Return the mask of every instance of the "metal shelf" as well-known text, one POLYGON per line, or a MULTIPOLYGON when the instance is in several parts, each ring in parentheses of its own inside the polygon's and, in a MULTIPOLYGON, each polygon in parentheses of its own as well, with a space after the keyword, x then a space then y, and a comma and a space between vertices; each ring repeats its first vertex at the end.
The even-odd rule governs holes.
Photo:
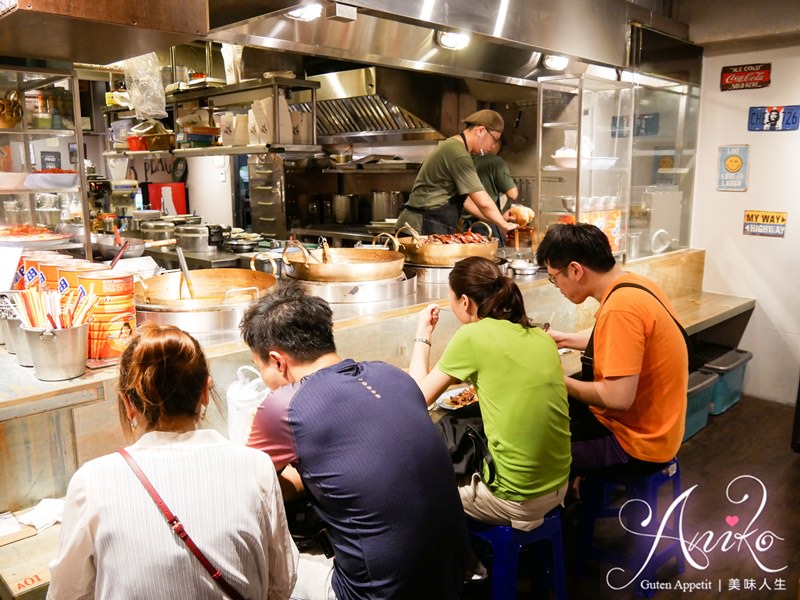
POLYGON ((0 188, 0 195, 13 194, 23 194, 46 193, 76 193, 80 191, 80 188, 76 187, 71 187, 67 188, 0 188))
POLYGON ((256 79, 240 83, 216 87, 209 87, 176 92, 166 96, 167 102, 181 103, 190 101, 248 92, 268 87, 278 87, 293 90, 301 89, 314 90, 320 87, 320 83, 315 81, 299 80, 288 78, 275 77, 267 79, 256 79))
POLYGON ((75 136, 75 130, 63 129, 44 129, 32 128, 14 129, 0 128, 0 134, 19 136, 61 137, 75 136))

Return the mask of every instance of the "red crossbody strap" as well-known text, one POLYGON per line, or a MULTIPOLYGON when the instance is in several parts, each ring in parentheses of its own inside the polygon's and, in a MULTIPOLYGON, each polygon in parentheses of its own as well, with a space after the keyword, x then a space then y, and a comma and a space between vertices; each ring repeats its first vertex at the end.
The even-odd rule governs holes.
POLYGON ((243 596, 224 579, 220 570, 215 568, 193 541, 177 516, 172 513, 136 462, 125 449, 117 450, 126 461, 160 510, 173 531, 186 545, 227 596, 234 600, 245 600, 243 596))

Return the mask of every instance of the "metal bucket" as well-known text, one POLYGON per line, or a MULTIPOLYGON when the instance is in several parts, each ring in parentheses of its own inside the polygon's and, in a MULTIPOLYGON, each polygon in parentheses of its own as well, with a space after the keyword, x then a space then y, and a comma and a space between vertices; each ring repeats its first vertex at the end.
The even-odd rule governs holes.
POLYGON ((350 224, 358 222, 358 196, 351 194, 334 194, 332 202, 332 207, 334 222, 338 224, 350 224))
POLYGON ((86 368, 88 331, 89 323, 66 329, 49 329, 21 327, 29 347, 33 365, 34 376, 38 379, 45 381, 58 381, 72 379, 83 375, 86 368))
POLYGON ((376 191, 372 193, 371 212, 371 217, 373 221, 385 221, 386 219, 397 218, 402 208, 404 201, 402 192, 396 191, 376 191))
POLYGON ((16 318, 4 318, 2 321, 4 329, 3 328, 6 349, 9 354, 17 354, 17 342, 19 335, 19 331, 20 319, 16 318))

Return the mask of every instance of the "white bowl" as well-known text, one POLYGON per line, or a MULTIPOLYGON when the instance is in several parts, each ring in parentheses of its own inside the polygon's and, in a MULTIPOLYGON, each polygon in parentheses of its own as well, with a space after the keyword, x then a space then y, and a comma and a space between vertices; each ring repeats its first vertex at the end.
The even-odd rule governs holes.
POLYGON ((577 164, 577 156, 560 156, 552 155, 551 157, 557 166, 563 168, 576 168, 577 164))
POLYGON ((22 172, 0 172, 0 189, 19 189, 24 187, 28 173, 22 172))
POLYGON ((612 168, 617 162, 617 157, 603 157, 593 156, 583 161, 582 164, 585 168, 588 162, 588 168, 594 170, 606 170, 612 168))
MULTIPOLYGON (((612 168, 617 162, 617 157, 595 157, 582 158, 581 163, 582 168, 587 168, 593 170, 606 170, 612 168)), ((553 155, 551 157, 557 166, 563 168, 577 168, 577 157, 563 156, 557 156, 553 155)))

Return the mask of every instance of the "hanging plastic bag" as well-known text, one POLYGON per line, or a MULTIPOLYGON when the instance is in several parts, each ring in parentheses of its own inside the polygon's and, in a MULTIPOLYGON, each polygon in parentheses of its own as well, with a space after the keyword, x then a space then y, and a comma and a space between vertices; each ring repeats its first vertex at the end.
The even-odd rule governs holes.
POLYGON ((233 442, 241 444, 246 443, 255 412, 270 390, 263 381, 258 370, 250 365, 240 366, 237 372, 237 380, 229 385, 226 392, 226 398, 228 410, 228 437, 233 442))
POLYGON ((167 117, 165 95, 161 75, 161 69, 155 52, 124 60, 124 69, 125 81, 129 96, 137 117, 142 120, 153 119, 162 119, 167 117))

